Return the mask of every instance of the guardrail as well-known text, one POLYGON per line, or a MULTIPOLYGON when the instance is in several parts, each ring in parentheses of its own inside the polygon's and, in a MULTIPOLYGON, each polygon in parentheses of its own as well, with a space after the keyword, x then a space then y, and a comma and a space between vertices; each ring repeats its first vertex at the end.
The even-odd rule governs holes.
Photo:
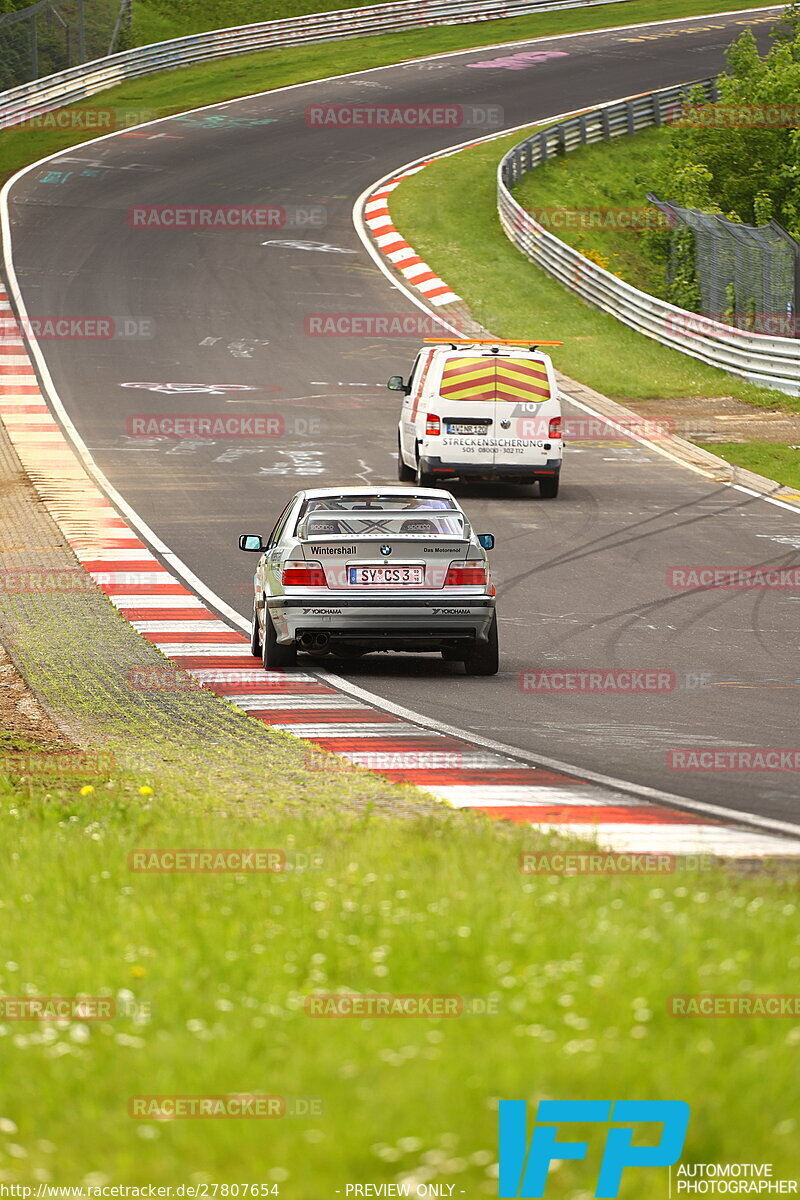
POLYGON ((223 29, 135 48, 39 79, 0 94, 0 129, 89 97, 123 81, 165 69, 170 69, 256 51, 423 28, 486 21, 552 11, 595 6, 602 3, 625 3, 631 0, 400 0, 400 2, 314 14, 223 29))
POLYGON ((753 382, 795 395, 800 394, 800 342, 792 338, 774 337, 735 328, 672 305, 638 289, 599 266, 542 226, 512 197, 511 188, 522 176, 554 157, 567 153, 582 145, 596 143, 664 124, 678 111, 690 88, 702 86, 709 101, 717 98, 716 80, 708 79, 646 94, 587 112, 540 131, 513 147, 503 158, 498 169, 498 209, 504 232, 523 254, 593 306, 599 307, 630 327, 664 345, 753 382))

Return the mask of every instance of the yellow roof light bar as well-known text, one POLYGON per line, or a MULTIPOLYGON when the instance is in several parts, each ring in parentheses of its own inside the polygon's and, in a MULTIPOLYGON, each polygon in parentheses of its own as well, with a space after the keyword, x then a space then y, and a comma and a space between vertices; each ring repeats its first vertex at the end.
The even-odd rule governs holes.
POLYGON ((464 345, 529 346, 533 344, 540 346, 560 346, 565 343, 559 341, 536 341, 536 339, 513 340, 495 339, 466 339, 444 338, 425 338, 423 342, 433 344, 464 345))

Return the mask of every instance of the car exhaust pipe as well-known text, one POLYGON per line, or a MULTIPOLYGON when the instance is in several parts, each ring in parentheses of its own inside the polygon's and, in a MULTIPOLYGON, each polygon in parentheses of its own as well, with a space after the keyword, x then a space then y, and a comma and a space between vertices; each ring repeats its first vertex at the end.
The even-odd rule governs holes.
POLYGON ((328 648, 330 640, 330 634, 323 632, 314 633, 307 630, 301 634, 298 639, 299 644, 303 649, 320 651, 328 648))

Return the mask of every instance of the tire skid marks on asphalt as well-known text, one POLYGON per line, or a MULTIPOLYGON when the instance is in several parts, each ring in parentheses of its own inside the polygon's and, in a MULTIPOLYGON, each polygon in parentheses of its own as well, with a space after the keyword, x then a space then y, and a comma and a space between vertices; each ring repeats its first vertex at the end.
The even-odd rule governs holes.
MULTIPOLYGON (((61 432, 39 390, 34 370, 14 341, 14 353, 0 357, 0 418, 34 487, 83 566, 135 630, 202 686, 274 729, 303 738, 352 767, 364 767, 396 781, 419 785, 449 805, 592 840, 616 850, 743 855, 800 853, 800 842, 739 829, 653 804, 479 748, 464 739, 429 730, 346 695, 311 673, 267 672, 253 663, 248 639, 220 620, 153 555, 95 484, 61 432)), ((403 242, 391 252, 431 303, 442 304, 458 299, 403 242)), ((368 218, 382 228, 381 236, 403 241, 386 223, 386 198, 403 176, 376 192, 368 218)), ((0 288, 0 314, 11 311, 6 295, 0 288)), ((325 759, 320 757, 317 767, 326 771, 325 759)))

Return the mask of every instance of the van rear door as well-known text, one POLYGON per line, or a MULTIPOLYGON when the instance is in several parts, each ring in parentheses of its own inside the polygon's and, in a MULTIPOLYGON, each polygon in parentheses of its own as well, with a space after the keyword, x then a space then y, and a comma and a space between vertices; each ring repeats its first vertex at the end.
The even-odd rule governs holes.
POLYGON ((495 466, 499 469, 506 467, 520 467, 528 464, 541 465, 552 455, 544 449, 544 443, 548 442, 549 417, 559 416, 560 410, 558 400, 553 394, 546 364, 543 360, 519 357, 496 357, 495 362, 495 393, 494 418, 495 466))
POLYGON ((495 434, 495 359, 489 355, 456 355, 447 357, 443 366, 438 399, 430 403, 441 420, 441 460, 448 464, 473 466, 476 470, 493 468, 495 452, 492 444, 495 434))

